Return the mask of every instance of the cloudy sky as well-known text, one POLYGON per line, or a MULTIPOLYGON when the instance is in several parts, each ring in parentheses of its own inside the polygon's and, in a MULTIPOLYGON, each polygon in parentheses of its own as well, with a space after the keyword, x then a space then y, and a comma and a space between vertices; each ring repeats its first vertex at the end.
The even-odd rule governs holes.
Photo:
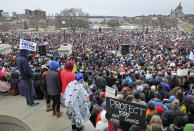
POLYGON ((6 12, 9 12, 11 15, 11 12, 24 13, 24 9, 41 9, 47 12, 47 15, 52 14, 58 13, 64 9, 73 7, 78 8, 82 8, 83 10, 91 15, 99 15, 120 16, 133 16, 142 15, 157 14, 161 14, 166 15, 170 13, 170 11, 178 6, 179 2, 182 2, 183 10, 184 13, 189 14, 194 14, 194 0, 0 0, 0 9, 2 9, 6 12))

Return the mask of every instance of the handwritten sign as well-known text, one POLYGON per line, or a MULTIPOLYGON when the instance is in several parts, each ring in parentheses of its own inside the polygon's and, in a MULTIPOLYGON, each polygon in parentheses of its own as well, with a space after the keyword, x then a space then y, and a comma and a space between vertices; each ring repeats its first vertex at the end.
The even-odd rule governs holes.
POLYGON ((146 106, 141 105, 118 100, 116 99, 107 97, 106 100, 106 104, 107 112, 112 118, 117 119, 121 121, 129 122, 130 124, 134 124, 142 128, 145 128, 146 124, 145 123, 146 117, 145 119, 146 109, 147 109, 146 106))
POLYGON ((115 98, 116 93, 116 89, 114 89, 110 87, 106 86, 106 97, 115 98))
POLYGON ((178 69, 177 72, 178 76, 187 76, 188 74, 188 70, 186 69, 178 69))
POLYGON ((20 49, 24 49, 32 51, 36 51, 36 47, 37 43, 36 43, 29 41, 21 39, 20 40, 20 49))

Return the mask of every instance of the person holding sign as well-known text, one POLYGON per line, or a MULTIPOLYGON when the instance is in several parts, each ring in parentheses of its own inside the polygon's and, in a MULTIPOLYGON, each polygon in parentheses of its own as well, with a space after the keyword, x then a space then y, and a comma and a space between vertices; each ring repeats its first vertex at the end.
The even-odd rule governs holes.
POLYGON ((32 86, 32 81, 33 73, 28 62, 27 57, 29 55, 30 51, 25 49, 20 49, 20 51, 19 55, 16 59, 16 64, 21 76, 22 80, 24 84, 25 89, 25 93, 26 101, 28 106, 35 106, 39 104, 38 102, 34 102, 32 86))

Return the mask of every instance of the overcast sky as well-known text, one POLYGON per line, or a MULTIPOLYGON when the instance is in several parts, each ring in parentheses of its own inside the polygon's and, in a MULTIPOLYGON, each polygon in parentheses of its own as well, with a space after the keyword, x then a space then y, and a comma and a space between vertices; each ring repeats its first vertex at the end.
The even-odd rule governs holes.
POLYGON ((171 9, 175 9, 178 5, 180 1, 181 3, 182 1, 183 11, 186 14, 194 14, 194 0, 0 0, 0 9, 2 9, 6 12, 9 12, 11 16, 11 12, 24 13, 24 9, 41 9, 47 12, 47 15, 51 14, 55 14, 66 8, 70 8, 73 7, 78 8, 82 8, 83 10, 91 15, 95 15, 122 16, 133 16, 142 15, 157 14, 161 14, 166 15, 170 14, 171 9))

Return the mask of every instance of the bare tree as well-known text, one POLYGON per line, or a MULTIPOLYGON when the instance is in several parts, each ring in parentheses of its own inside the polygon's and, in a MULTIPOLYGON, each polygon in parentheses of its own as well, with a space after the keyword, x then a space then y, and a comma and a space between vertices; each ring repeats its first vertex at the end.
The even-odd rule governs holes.
POLYGON ((56 18, 56 24, 55 24, 57 28, 63 27, 62 26, 62 21, 65 21, 66 23, 66 25, 64 26, 71 28, 74 32, 76 29, 77 28, 87 28, 89 27, 89 23, 87 17, 90 15, 87 13, 82 11, 82 9, 72 8, 68 9, 64 9, 60 14, 57 14, 55 18, 56 18))
POLYGON ((8 23, 3 23, 1 24, 0 25, 0 32, 7 32, 12 29, 12 24, 8 23))
POLYGON ((109 24, 107 25, 113 28, 116 27, 120 26, 120 24, 118 20, 114 20, 110 21, 106 24, 109 24))

